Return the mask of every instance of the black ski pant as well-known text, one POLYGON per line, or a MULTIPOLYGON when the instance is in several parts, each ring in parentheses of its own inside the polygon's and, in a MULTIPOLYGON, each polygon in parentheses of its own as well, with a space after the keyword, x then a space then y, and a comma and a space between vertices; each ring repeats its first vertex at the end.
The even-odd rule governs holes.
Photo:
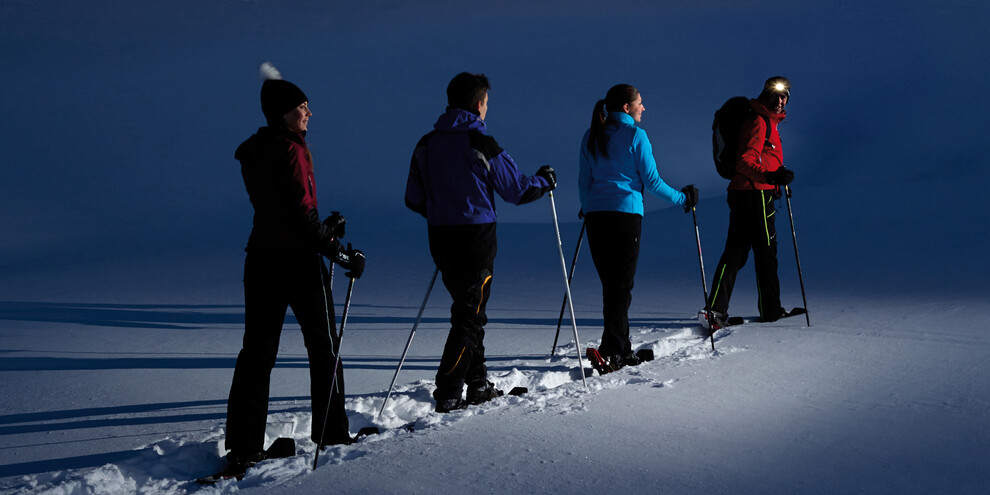
POLYGON ((245 328, 242 347, 237 359, 228 402, 225 446, 236 456, 249 456, 263 449, 268 409, 270 378, 276 360, 281 330, 289 306, 301 327, 308 356, 313 416, 311 436, 314 442, 319 442, 324 424, 328 427, 323 444, 342 443, 349 440, 349 427, 344 405, 343 363, 339 365, 327 419, 327 404, 330 397, 331 377, 339 348, 336 332, 333 302, 329 285, 330 277, 320 255, 250 253, 246 257, 244 275, 245 301, 245 328))
POLYGON ((730 217, 727 238, 724 250, 713 276, 713 285, 709 301, 711 309, 726 314, 738 271, 745 265, 749 251, 752 251, 758 292, 758 307, 760 318, 765 321, 776 320, 783 312, 780 300, 780 286, 778 277, 777 240, 775 221, 774 192, 757 190, 729 190, 727 200, 730 210, 730 217))
POLYGON ((444 226, 429 226, 429 238, 431 254, 442 275, 442 280, 453 301, 450 310, 450 328, 436 377, 436 389, 433 394, 437 402, 461 397, 465 383, 471 388, 483 388, 487 382, 487 373, 484 342, 484 327, 487 323, 486 308, 490 293, 494 260, 497 248, 495 223, 474 225, 444 226))
POLYGON ((586 213, 585 218, 589 249, 602 285, 604 328, 599 352, 604 356, 619 355, 624 357, 632 353, 629 335, 629 324, 628 313, 638 260, 642 227, 642 215, 620 212, 601 211, 586 213))

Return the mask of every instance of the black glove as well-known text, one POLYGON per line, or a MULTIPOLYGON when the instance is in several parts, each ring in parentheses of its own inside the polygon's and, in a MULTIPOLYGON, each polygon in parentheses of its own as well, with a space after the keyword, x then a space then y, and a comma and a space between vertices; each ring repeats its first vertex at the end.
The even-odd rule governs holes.
POLYGON ((360 278, 364 271, 366 259, 362 251, 353 249, 349 243, 346 250, 341 250, 333 257, 333 261, 343 268, 349 271, 344 274, 353 279, 360 278))
POLYGON ((585 216, 584 211, 583 213, 583 209, 584 208, 580 209, 578 214, 578 218, 583 220, 585 216))
POLYGON ((690 212, 693 207, 697 205, 699 192, 697 188, 693 185, 689 185, 684 187, 681 191, 685 196, 685 201, 683 206, 685 212, 690 212))
POLYGON ((336 238, 340 238, 344 237, 345 231, 346 219, 336 211, 332 211, 332 214, 325 219, 322 223, 327 227, 331 237, 336 238))
POLYGON ((542 165, 534 175, 544 178, 548 184, 547 191, 552 191, 556 186, 556 175, 554 170, 548 165, 542 165))
POLYGON ((785 186, 791 183, 794 178, 794 174, 791 170, 781 167, 779 169, 773 172, 769 172, 765 174, 766 179, 766 183, 770 185, 785 186))

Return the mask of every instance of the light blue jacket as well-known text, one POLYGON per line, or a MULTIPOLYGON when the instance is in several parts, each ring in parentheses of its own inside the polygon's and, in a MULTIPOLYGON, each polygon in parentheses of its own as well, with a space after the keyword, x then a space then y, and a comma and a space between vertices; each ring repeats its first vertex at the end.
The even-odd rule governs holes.
POLYGON ((644 130, 636 126, 633 117, 623 112, 610 112, 606 122, 606 132, 609 136, 608 149, 608 159, 588 151, 589 130, 582 139, 580 155, 579 192, 582 208, 585 213, 596 211, 616 211, 644 215, 643 191, 647 190, 654 195, 679 206, 684 206, 685 195, 666 184, 659 175, 651 144, 644 130))

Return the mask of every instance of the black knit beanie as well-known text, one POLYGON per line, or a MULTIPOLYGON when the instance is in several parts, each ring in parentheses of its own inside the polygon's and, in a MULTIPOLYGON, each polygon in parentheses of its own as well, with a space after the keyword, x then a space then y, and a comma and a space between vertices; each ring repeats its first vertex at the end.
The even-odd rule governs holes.
POLYGON ((284 115, 308 100, 303 91, 291 82, 281 79, 281 74, 270 64, 266 63, 261 66, 262 76, 266 78, 260 93, 262 110, 269 124, 282 124, 284 115))

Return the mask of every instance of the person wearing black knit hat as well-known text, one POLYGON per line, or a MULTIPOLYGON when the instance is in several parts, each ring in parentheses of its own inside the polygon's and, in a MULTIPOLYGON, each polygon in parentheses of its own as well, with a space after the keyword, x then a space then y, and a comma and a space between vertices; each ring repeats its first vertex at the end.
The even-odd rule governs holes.
MULTIPOLYGON (((284 116, 303 103, 308 103, 308 99, 301 89, 291 82, 282 79, 270 78, 263 83, 261 94, 262 110, 269 124, 276 126, 280 125, 284 116)), ((268 72, 270 76, 277 77, 274 73, 268 72)))
POLYGON ((287 308, 291 308, 301 328, 309 360, 313 414, 311 439, 324 445, 349 443, 351 439, 344 404, 343 366, 338 366, 332 391, 331 380, 339 349, 330 279, 323 255, 348 270, 347 276, 358 279, 364 270, 364 256, 360 251, 342 247, 339 238, 344 236, 345 219, 336 212, 321 222, 318 214, 312 158, 305 140, 311 113, 306 95, 295 84, 284 80, 274 67, 267 63, 262 66, 261 106, 268 124, 241 144, 235 153, 254 212, 253 226, 247 245, 244 273, 245 325, 242 348, 237 359, 228 402, 225 447, 229 450, 227 471, 236 476, 264 457, 263 445, 265 434, 271 372, 276 360, 280 334, 287 308))

